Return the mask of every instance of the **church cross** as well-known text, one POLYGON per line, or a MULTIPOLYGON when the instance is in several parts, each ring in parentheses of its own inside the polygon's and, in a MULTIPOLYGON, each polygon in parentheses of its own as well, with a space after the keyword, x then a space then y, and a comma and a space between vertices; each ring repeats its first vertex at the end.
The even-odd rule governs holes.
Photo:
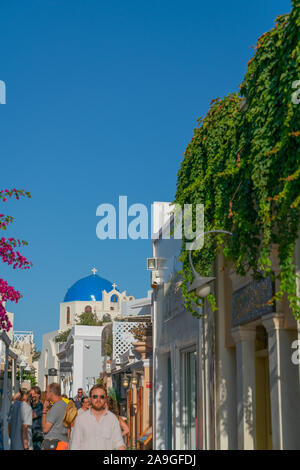
POLYGON ((95 268, 94 268, 90 271, 92 271, 94 275, 95 275, 98 270, 95 268))
POLYGON ((114 282, 112 285, 114 290, 115 290, 115 289, 117 286, 114 282))

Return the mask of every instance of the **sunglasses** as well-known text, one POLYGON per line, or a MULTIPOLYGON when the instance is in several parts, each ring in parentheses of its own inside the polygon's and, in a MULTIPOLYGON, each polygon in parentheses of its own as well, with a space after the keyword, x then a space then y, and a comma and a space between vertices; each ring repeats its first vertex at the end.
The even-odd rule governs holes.
POLYGON ((103 399, 107 398, 103 395, 92 395, 91 398, 95 400, 98 398, 103 399))

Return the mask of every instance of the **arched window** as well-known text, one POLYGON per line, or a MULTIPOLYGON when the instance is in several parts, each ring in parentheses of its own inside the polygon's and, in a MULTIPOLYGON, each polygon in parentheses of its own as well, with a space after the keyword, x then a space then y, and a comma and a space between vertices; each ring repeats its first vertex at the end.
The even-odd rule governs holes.
POLYGON ((91 313, 92 311, 92 307, 89 305, 88 304, 85 308, 85 313, 91 313))
POLYGON ((70 324, 70 307, 67 307, 67 311, 66 320, 67 325, 70 324))
POLYGON ((112 302, 113 302, 117 303, 119 299, 118 300, 118 296, 114 294, 113 296, 112 294, 111 301, 112 302))

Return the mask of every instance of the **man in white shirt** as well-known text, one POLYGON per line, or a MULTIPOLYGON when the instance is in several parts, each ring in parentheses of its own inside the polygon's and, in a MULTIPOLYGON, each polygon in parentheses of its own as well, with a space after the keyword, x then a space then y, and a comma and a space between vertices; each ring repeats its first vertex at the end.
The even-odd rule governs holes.
POLYGON ((32 411, 31 406, 27 403, 29 396, 28 390, 21 390, 19 399, 13 404, 10 411, 9 422, 9 427, 8 431, 10 436, 11 442, 11 450, 33 450, 32 437, 32 411))
POLYGON ((77 417, 72 434, 72 440, 70 450, 126 450, 122 436, 121 429, 117 417, 112 413, 106 409, 106 403, 107 399, 106 392, 101 385, 94 385, 90 391, 90 396, 91 408, 77 417))

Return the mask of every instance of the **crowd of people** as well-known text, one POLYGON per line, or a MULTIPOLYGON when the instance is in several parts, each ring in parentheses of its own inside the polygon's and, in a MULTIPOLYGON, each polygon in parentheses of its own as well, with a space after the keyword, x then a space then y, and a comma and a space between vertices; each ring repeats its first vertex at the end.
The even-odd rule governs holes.
POLYGON ((12 450, 125 450, 124 438, 129 434, 129 429, 124 419, 120 417, 117 402, 107 395, 106 389, 101 385, 97 384, 92 387, 88 397, 80 387, 74 399, 61 394, 60 384, 52 383, 47 388, 44 401, 42 401, 41 389, 37 386, 32 387, 30 391, 23 389, 15 395, 10 409, 8 429, 12 450))

